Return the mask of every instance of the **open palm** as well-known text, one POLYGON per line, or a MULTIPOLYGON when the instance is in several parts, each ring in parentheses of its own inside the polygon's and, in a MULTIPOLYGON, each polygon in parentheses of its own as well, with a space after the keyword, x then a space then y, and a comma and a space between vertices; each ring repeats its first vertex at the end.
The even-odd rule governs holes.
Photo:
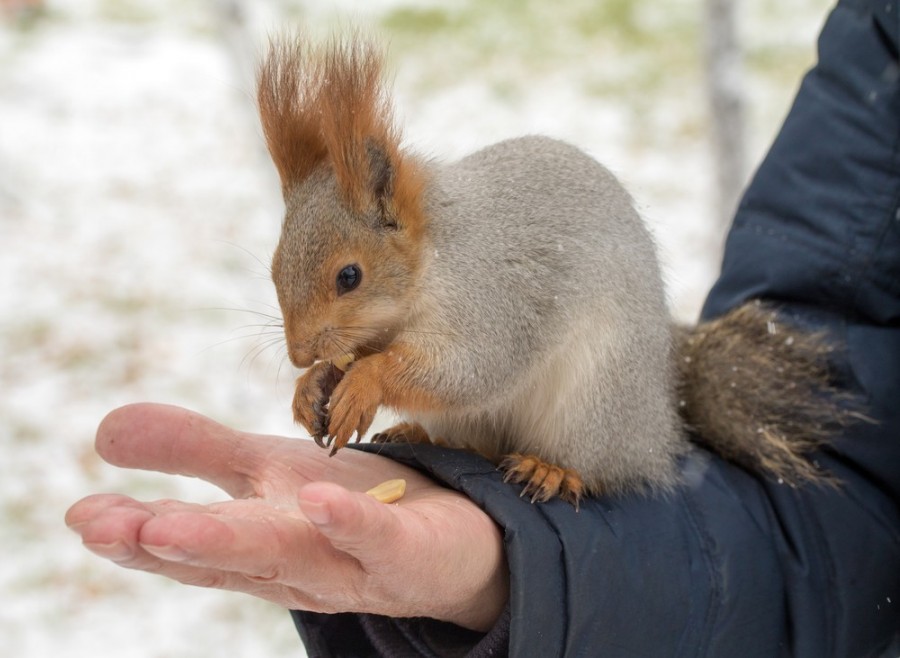
POLYGON ((90 550, 121 565, 163 575, 183 583, 245 592, 290 608, 322 612, 369 612, 393 616, 429 616, 478 630, 488 630, 502 610, 508 593, 507 573, 500 535, 492 520, 467 498, 388 458, 346 449, 333 457, 309 441, 239 432, 182 408, 140 403, 113 411, 101 424, 96 439, 97 452, 112 465, 199 477, 221 487, 233 500, 206 505, 174 500, 143 502, 118 494, 95 494, 72 505, 65 518, 90 550), (360 492, 393 477, 407 479, 406 496, 396 505, 385 505, 360 492))

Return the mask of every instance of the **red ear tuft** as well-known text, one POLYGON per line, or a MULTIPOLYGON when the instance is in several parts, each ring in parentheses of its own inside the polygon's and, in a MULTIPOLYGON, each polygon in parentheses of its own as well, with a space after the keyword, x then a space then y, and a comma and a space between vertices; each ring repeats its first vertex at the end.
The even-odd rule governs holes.
POLYGON ((371 42, 354 35, 350 40, 334 41, 322 52, 324 83, 321 98, 321 110, 323 137, 339 184, 352 208, 359 211, 365 208, 371 200, 374 181, 380 175, 373 170, 384 165, 391 166, 397 141, 389 102, 384 94, 381 81, 382 55, 371 42))
POLYGON ((283 190, 303 180, 325 159, 330 162, 346 203, 353 211, 362 212, 374 205, 382 206, 390 218, 415 233, 423 224, 422 198, 426 184, 425 164, 400 149, 400 133, 394 125, 390 101, 384 89, 382 76, 383 58, 381 50, 357 32, 342 40, 337 39, 318 49, 305 46, 297 36, 275 39, 259 74, 258 99, 262 124, 268 147, 282 180, 283 190))
POLYGON ((323 85, 321 98, 323 134, 336 176, 351 208, 359 212, 374 204, 382 204, 402 224, 410 228, 421 221, 421 198, 424 188, 424 167, 414 158, 400 149, 401 135, 394 122, 391 103, 383 85, 383 52, 372 41, 353 33, 348 40, 331 42, 323 54, 323 73, 326 81, 323 85))
POLYGON ((293 184, 303 181, 326 156, 326 146, 321 131, 321 118, 318 114, 323 81, 321 61, 302 43, 301 38, 286 36, 271 39, 269 52, 258 71, 257 97, 262 128, 270 154, 279 173, 284 192, 293 184))

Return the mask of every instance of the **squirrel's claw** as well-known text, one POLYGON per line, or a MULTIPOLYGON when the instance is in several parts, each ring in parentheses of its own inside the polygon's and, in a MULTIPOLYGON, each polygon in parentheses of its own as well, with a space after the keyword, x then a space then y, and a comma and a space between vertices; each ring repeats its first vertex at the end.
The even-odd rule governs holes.
POLYGON ((503 458, 498 467, 504 474, 504 482, 524 485, 520 497, 529 496, 531 502, 545 502, 556 497, 572 504, 577 511, 584 487, 581 478, 576 471, 549 464, 532 455, 510 454, 503 458))
POLYGON ((328 434, 327 428, 322 427, 320 431, 312 434, 312 437, 315 443, 321 448, 328 448, 332 446, 334 438, 328 434))
POLYGON ((320 447, 325 448, 331 446, 331 439, 328 433, 329 416, 327 406, 327 400, 317 400, 312 406, 312 410, 314 414, 313 428, 311 434, 314 441, 320 447))

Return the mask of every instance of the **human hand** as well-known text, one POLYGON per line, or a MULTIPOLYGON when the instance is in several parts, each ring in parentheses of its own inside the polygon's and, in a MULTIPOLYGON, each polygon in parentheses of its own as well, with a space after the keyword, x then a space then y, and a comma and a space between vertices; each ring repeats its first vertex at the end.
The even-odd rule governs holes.
POLYGON ((414 470, 378 455, 345 449, 333 457, 309 441, 243 433, 181 408, 141 403, 116 410, 105 418, 97 432, 96 449, 103 459, 116 466, 199 477, 224 489, 234 500, 205 505, 172 500, 141 502, 123 495, 99 494, 82 499, 69 509, 65 520, 91 551, 122 566, 159 574, 187 584, 245 592, 289 608, 320 612, 367 612, 398 617, 427 616, 485 632, 494 624, 508 598, 508 574, 499 530, 490 518, 465 496, 443 487, 414 470), (361 492, 393 477, 407 479, 406 495, 396 504, 384 505, 361 492))

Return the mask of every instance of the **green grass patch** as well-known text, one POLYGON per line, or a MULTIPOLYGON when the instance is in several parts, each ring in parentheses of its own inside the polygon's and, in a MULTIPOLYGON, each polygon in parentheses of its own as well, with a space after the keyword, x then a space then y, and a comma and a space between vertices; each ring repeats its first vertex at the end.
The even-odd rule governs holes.
POLYGON ((499 98, 516 99, 519 87, 539 83, 540 77, 566 67, 578 72, 584 90, 591 94, 616 96, 656 93, 681 75, 696 75, 700 65, 699 36, 699 4, 674 3, 652 6, 627 0, 570 0, 564 3, 550 3, 540 0, 471 0, 450 6, 428 7, 396 7, 381 16, 380 27, 390 38, 391 54, 399 63, 411 56, 424 61, 429 75, 419 82, 422 93, 475 76, 486 79, 499 98))

